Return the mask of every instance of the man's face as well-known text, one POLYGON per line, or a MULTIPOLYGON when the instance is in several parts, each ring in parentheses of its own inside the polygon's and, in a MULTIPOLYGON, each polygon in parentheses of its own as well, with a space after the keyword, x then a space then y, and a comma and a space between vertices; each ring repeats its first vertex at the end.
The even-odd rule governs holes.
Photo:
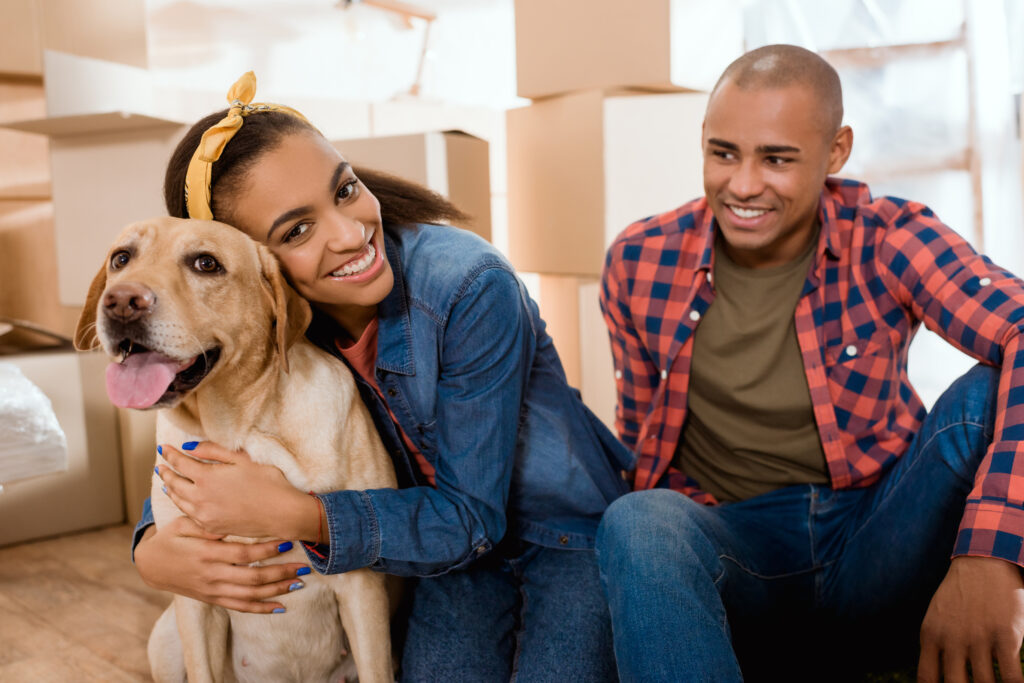
POLYGON ((816 226, 819 198, 826 175, 840 171, 848 156, 852 142, 852 133, 848 127, 830 132, 827 114, 811 88, 800 85, 772 88, 741 89, 726 80, 710 98, 703 128, 704 187, 709 204, 718 222, 728 255, 739 265, 756 268, 784 264, 799 257, 813 236, 816 226))

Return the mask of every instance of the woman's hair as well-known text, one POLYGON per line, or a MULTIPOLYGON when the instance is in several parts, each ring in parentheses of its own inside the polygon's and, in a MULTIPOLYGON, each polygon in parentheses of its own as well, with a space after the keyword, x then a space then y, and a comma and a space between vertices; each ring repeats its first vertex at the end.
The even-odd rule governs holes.
MULTIPOLYGON (((276 148, 287 135, 303 132, 321 135, 314 127, 297 117, 281 111, 262 111, 249 114, 240 128, 225 147, 219 159, 211 167, 211 210, 215 219, 231 223, 231 213, 225 203, 242 185, 248 172, 264 154, 276 148)), ((387 228, 420 223, 437 223, 467 220, 467 216, 446 199, 422 186, 373 169, 353 167, 355 174, 380 203, 382 221, 387 228)), ((168 213, 173 217, 188 218, 184 188, 188 166, 204 132, 225 117, 227 109, 206 116, 191 127, 175 148, 168 163, 164 184, 164 197, 168 213)))

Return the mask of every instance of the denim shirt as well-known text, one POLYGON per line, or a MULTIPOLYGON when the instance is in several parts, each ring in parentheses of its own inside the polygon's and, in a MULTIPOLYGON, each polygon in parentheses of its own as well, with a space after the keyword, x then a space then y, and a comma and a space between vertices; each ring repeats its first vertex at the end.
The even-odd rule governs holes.
MULTIPOLYGON (((394 461, 400 488, 322 494, 331 541, 307 556, 314 568, 325 574, 365 567, 404 576, 432 576, 465 567, 507 536, 543 546, 572 549, 591 548, 598 523, 606 506, 629 488, 621 473, 634 465, 630 451, 583 405, 578 391, 571 388, 537 307, 505 258, 487 242, 466 231, 444 226, 422 225, 385 231, 386 253, 395 276, 394 288, 378 306, 377 383, 404 432, 435 469, 436 488, 425 485, 377 393, 356 374, 360 392, 394 461)), ((320 314, 307 334, 317 344, 340 359, 334 341, 342 329, 320 314)))

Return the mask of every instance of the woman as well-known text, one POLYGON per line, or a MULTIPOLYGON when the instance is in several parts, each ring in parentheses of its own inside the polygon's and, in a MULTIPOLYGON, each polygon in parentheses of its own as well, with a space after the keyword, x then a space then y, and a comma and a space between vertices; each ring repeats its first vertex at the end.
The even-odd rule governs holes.
POLYGON ((628 489, 621 475, 632 463, 628 451, 582 404, 570 386, 537 309, 505 259, 485 241, 458 229, 424 223, 459 216, 452 206, 427 191, 379 174, 356 172, 301 114, 275 105, 247 106, 256 83, 249 73, 228 93, 234 107, 199 121, 182 139, 168 166, 164 193, 171 216, 213 218, 233 225, 272 249, 293 287, 312 304, 316 315, 307 336, 352 368, 363 397, 393 458, 402 488, 397 490, 343 491, 312 497, 291 487, 279 472, 207 442, 194 446, 191 455, 232 465, 197 463, 168 445, 161 446, 170 464, 189 478, 161 467, 168 494, 190 517, 157 531, 142 521, 135 556, 139 572, 149 585, 235 609, 266 613, 283 607, 271 599, 295 586, 302 565, 243 566, 277 554, 277 542, 245 547, 216 540, 228 533, 306 539, 308 559, 319 572, 332 573, 365 567, 417 579, 413 584, 401 664, 403 680, 483 681, 498 680, 615 680, 610 628, 592 549, 595 530, 605 506, 628 489))

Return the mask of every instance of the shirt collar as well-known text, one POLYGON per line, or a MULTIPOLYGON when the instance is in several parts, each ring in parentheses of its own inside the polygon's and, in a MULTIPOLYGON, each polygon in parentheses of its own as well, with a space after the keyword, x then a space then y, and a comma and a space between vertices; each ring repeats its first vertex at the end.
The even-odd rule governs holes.
POLYGON ((821 234, 816 261, 820 261, 821 254, 826 251, 833 259, 839 259, 841 245, 839 231, 839 219, 837 215, 837 201, 833 194, 829 178, 822 190, 819 202, 819 218, 821 222, 821 234))
POLYGON ((412 328, 408 294, 406 289, 405 274, 398 244, 388 231, 384 230, 385 255, 391 266, 394 279, 392 290, 378 306, 379 333, 378 338, 377 368, 394 373, 408 375, 415 375, 415 365, 412 348, 412 328))

